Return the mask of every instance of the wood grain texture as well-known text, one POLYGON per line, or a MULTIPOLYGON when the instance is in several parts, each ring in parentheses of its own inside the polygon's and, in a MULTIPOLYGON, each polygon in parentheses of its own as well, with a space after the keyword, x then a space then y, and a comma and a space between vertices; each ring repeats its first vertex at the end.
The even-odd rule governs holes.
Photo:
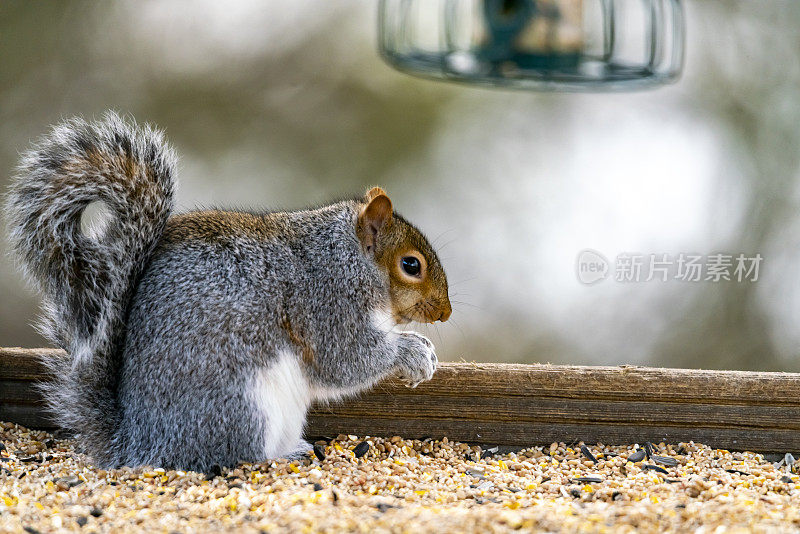
POLYGON ((63 350, 46 348, 34 349, 25 349, 16 347, 10 348, 4 348, 0 347, 0 380, 40 380, 46 377, 46 372, 44 366, 40 363, 42 358, 63 354, 63 350))
MULTIPOLYGON (((721 448, 770 452, 800 451, 800 374, 621 367, 594 367, 543 365, 442 363, 433 380, 411 390, 395 380, 384 381, 370 392, 340 404, 313 409, 309 415, 307 436, 331 436, 340 434, 399 435, 410 438, 441 437, 472 442, 522 446, 548 444, 552 441, 622 443, 650 441, 697 441, 721 448)), ((0 349, 0 420, 10 420, 33 427, 45 428, 54 426, 43 411, 35 382, 48 378, 38 358, 56 355, 55 349, 14 349, 0 349)))

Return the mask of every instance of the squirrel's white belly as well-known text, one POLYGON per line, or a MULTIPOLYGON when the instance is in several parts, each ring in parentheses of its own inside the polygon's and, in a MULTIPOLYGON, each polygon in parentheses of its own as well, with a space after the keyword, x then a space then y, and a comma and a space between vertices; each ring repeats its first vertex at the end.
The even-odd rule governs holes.
POLYGON ((253 383, 251 393, 256 409, 261 410, 267 423, 264 458, 274 458, 283 457, 295 451, 302 437, 307 410, 311 403, 312 394, 300 365, 299 356, 291 351, 285 350, 278 353, 277 358, 270 366, 257 372, 253 383))

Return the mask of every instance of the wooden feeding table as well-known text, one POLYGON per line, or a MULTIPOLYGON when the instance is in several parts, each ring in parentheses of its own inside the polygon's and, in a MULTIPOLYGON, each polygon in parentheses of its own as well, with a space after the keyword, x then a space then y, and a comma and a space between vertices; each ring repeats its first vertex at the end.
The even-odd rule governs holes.
MULTIPOLYGON (((583 441, 587 443, 700 442, 716 448, 770 452, 800 451, 800 374, 790 373, 693 370, 634 367, 595 367, 531 364, 441 363, 433 379, 412 390, 393 380, 387 380, 357 398, 326 407, 315 407, 308 416, 307 436, 360 435, 447 438, 467 442, 520 446, 583 441)), ((15 422, 33 428, 54 428, 44 409, 34 383, 49 379, 38 358, 54 353, 55 349, 0 348, 0 420, 15 422)))

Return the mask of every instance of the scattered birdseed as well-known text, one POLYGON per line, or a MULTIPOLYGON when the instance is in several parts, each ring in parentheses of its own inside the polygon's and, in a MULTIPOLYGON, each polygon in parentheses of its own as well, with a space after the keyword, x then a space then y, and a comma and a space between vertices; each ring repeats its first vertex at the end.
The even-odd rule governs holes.
POLYGON ((452 441, 370 437, 339 436, 320 445, 326 461, 311 453, 302 460, 279 460, 214 469, 203 473, 143 467, 104 470, 93 466, 70 439, 0 422, 0 532, 346 532, 509 532, 513 531, 580 532, 792 532, 800 529, 800 476, 777 468, 761 454, 734 453, 694 443, 653 443, 653 456, 678 459, 666 478, 647 465, 629 461, 638 449, 634 446, 591 445, 597 464, 587 460, 580 444, 561 443, 500 453, 481 459, 482 447, 452 441), (37 462, 22 462, 31 446, 39 449, 37 462), (354 449, 366 442, 370 453, 357 460, 354 449))

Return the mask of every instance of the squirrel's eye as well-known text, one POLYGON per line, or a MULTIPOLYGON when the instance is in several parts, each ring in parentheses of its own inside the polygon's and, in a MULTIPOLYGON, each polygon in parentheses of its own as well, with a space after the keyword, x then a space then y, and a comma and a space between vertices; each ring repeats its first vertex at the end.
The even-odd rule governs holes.
POLYGON ((402 267, 404 271, 408 274, 412 276, 419 276, 421 269, 421 265, 419 259, 412 256, 402 257, 402 267))

